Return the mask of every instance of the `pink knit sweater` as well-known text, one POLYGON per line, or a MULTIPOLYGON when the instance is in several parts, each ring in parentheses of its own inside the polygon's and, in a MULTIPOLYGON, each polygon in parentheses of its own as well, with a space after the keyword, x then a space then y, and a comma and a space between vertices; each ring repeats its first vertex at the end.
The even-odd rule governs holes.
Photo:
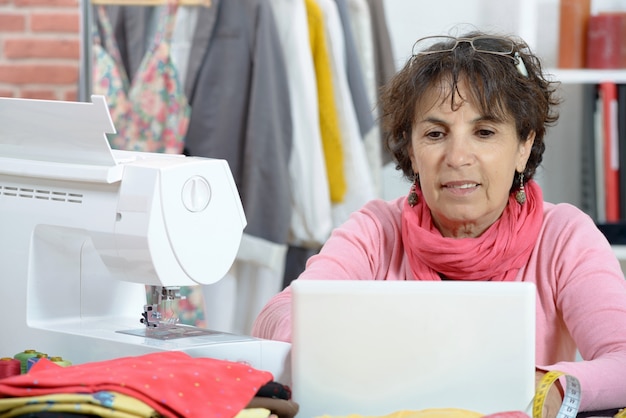
MULTIPOLYGON (((535 283, 537 288, 536 361, 539 369, 555 369, 575 376, 580 380, 582 391, 581 410, 599 410, 626 406, 626 281, 610 245, 588 216, 572 205, 544 203, 544 222, 537 242, 527 265, 518 272, 517 280, 535 283), (575 361, 577 349, 585 361, 575 361)), ((297 279, 350 279, 367 277, 376 280, 414 280, 404 252, 401 234, 401 217, 402 197, 389 202, 378 200, 372 201, 353 214, 345 224, 335 230, 320 253, 309 260, 306 271, 297 279)), ((291 294, 289 286, 269 301, 256 320, 252 334, 258 337, 286 341, 291 340, 291 294)))

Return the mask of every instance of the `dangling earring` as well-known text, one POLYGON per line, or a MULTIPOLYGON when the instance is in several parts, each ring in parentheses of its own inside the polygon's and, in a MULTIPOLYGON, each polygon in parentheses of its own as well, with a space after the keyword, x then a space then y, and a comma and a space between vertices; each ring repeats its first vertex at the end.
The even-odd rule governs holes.
POLYGON ((417 184, 419 181, 419 175, 417 172, 415 175, 414 173, 414 178, 408 197, 408 204, 412 207, 413 207, 418 203, 417 184))
POLYGON ((519 172, 519 188, 515 195, 515 198, 517 202, 521 205, 523 205, 526 201, 526 195, 524 187, 524 176, 523 172, 519 172))

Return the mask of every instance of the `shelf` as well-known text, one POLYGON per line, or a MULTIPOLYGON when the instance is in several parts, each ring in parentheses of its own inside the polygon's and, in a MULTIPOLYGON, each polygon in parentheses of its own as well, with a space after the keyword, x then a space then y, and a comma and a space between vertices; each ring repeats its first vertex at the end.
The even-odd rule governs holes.
POLYGON ((565 84, 596 84, 605 81, 612 81, 618 83, 626 83, 626 69, 599 70, 589 69, 567 69, 549 68, 544 71, 547 77, 547 78, 553 81, 559 81, 565 84))

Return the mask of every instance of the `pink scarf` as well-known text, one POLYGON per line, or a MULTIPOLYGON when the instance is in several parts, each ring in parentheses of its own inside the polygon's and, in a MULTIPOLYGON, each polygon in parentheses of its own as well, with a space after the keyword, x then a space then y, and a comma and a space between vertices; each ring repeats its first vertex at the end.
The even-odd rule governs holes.
POLYGON ((479 237, 458 239, 443 237, 433 224, 430 211, 423 198, 419 199, 418 204, 411 208, 405 199, 402 215, 402 237, 412 272, 416 280, 441 280, 440 274, 454 280, 513 281, 521 267, 525 265, 536 242, 543 220, 543 198, 541 189, 534 181, 530 181, 524 186, 527 197, 526 203, 520 206, 512 193, 502 216, 479 237))

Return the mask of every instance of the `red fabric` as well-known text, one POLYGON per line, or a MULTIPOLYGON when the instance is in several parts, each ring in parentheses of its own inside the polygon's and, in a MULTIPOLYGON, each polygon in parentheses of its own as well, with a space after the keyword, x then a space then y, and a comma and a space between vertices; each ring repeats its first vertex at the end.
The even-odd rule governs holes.
POLYGON ((524 186, 527 197, 525 204, 519 205, 512 193, 502 216, 478 238, 455 238, 443 237, 433 224, 429 208, 422 199, 412 208, 405 199, 402 215, 402 237, 413 274, 416 280, 441 280, 438 272, 450 279, 458 280, 513 281, 521 267, 526 263, 536 243, 543 219, 543 198, 541 189, 534 181, 530 181, 524 186))
POLYGON ((224 418, 233 417, 245 407, 263 385, 274 378, 270 372, 257 370, 245 364, 207 358, 194 358, 182 352, 159 352, 140 356, 88 363, 66 367, 61 367, 46 359, 39 360, 27 374, 7 378, 0 381, 0 397, 19 397, 61 393, 91 393, 106 390, 119 392, 136 398, 149 405, 161 414, 168 417, 203 418, 207 417, 224 418))

